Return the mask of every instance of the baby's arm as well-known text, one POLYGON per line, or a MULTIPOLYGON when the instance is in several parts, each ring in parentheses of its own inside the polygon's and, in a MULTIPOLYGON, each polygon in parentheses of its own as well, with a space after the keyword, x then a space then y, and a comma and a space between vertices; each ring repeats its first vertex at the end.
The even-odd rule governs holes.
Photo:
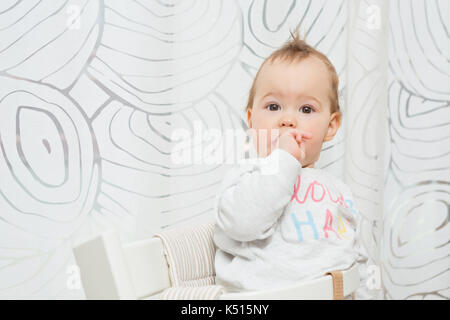
POLYGON ((222 192, 219 193, 216 203, 215 216, 216 225, 223 230, 228 237, 238 241, 249 241, 266 238, 274 232, 275 223, 281 215, 285 207, 290 201, 296 181, 302 167, 299 161, 287 151, 280 149, 276 149, 265 159, 269 163, 274 164, 277 169, 270 175, 264 174, 261 164, 247 165, 241 165, 228 177, 222 192))

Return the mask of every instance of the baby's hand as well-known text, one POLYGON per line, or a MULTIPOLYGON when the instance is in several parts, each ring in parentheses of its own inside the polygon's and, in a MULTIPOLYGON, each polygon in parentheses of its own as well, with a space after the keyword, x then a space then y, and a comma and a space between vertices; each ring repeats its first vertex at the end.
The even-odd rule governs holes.
POLYGON ((278 148, 282 149, 288 152, 293 155, 302 165, 304 161, 306 156, 306 151, 304 139, 308 139, 312 138, 312 134, 305 132, 301 132, 294 129, 288 129, 280 134, 276 142, 278 144, 278 148))

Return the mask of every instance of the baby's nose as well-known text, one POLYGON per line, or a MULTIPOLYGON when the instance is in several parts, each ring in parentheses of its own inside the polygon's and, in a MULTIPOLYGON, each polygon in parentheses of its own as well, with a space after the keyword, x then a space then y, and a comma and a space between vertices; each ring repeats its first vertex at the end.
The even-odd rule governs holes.
POLYGON ((289 119, 283 119, 282 121, 281 119, 280 126, 283 127, 290 127, 295 128, 295 122, 289 119))

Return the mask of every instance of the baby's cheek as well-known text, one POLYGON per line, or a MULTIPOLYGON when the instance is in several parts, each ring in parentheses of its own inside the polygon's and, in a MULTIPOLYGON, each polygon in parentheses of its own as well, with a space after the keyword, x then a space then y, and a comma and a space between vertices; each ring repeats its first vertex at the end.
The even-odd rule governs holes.
POLYGON ((310 139, 306 144, 306 156, 308 159, 317 160, 319 157, 321 150, 321 142, 314 139, 310 139))

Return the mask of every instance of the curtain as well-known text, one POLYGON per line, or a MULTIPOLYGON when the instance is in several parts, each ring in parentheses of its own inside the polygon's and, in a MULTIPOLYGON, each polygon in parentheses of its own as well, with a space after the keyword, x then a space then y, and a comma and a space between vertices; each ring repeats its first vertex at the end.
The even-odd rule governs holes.
POLYGON ((84 293, 77 281, 77 270, 72 252, 74 245, 109 228, 118 230, 123 242, 151 237, 156 231, 188 224, 213 221, 212 211, 215 194, 233 159, 233 145, 221 144, 208 152, 206 140, 194 139, 186 147, 194 159, 204 159, 215 151, 224 155, 221 162, 192 161, 187 163, 174 161, 174 132, 198 133, 212 131, 242 133, 247 129, 245 106, 249 88, 261 62, 290 37, 289 31, 298 28, 308 42, 328 56, 335 66, 340 80, 339 97, 343 115, 342 125, 334 139, 325 143, 316 166, 335 174, 351 187, 364 221, 361 231, 363 243, 374 263, 370 280, 377 299, 448 299, 450 295, 449 221, 450 141, 450 2, 443 0, 327 0, 270 1, 262 0, 185 0, 69 0, 37 1, 2 0, 0 8, 0 299, 84 299, 84 293))

